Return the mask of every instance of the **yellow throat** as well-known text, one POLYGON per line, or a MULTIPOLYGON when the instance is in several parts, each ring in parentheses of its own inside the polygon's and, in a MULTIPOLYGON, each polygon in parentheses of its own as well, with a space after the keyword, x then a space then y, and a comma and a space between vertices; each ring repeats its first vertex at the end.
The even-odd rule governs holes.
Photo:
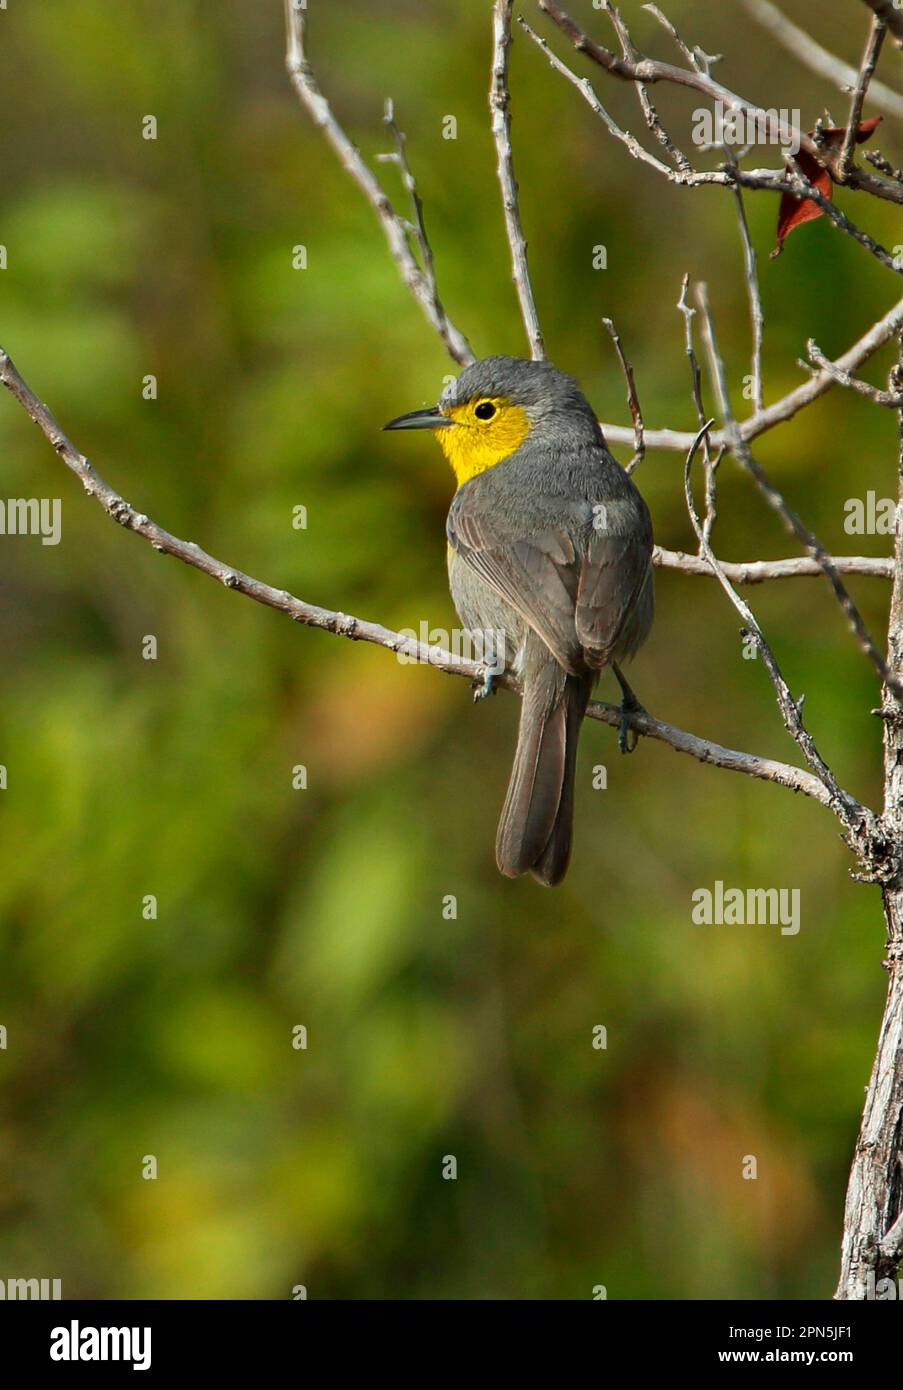
POLYGON ((463 404, 451 407, 444 413, 455 422, 454 426, 437 428, 434 433, 455 474, 458 486, 508 458, 520 447, 530 433, 531 425, 526 410, 502 397, 481 397, 463 404))

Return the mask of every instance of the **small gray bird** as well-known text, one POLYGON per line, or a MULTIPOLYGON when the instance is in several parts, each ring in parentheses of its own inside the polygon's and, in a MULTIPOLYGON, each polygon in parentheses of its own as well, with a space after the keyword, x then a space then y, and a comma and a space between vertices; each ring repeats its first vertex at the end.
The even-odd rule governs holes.
MULTIPOLYGON (((447 519, 450 591, 462 623, 496 659, 496 669, 511 672, 523 685, 517 750, 497 833, 496 854, 500 871, 513 878, 529 870, 542 884, 557 885, 565 874, 570 856, 577 742, 589 698, 600 672, 610 664, 622 689, 622 714, 641 708, 616 664, 632 655, 649 634, 654 610, 651 519, 639 491, 607 450, 597 418, 573 378, 546 363, 497 355, 471 364, 444 390, 436 408, 417 410, 388 422, 384 429, 433 429, 459 483, 447 519)), ((625 718, 619 735, 622 752, 636 746, 625 718)), ((476 696, 492 692, 492 674, 476 696)))

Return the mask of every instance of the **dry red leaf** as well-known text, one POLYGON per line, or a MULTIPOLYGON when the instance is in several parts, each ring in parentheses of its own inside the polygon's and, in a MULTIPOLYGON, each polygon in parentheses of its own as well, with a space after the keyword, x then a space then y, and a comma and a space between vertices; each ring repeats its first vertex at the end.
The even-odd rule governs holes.
MULTIPOLYGON (((781 198, 778 217, 776 246, 771 253, 772 259, 781 253, 784 241, 789 233, 798 227, 823 215, 823 209, 811 199, 801 198, 789 193, 784 193, 781 198)), ((825 198, 831 199, 833 186, 830 174, 810 153, 801 149, 796 154, 795 161, 803 175, 825 198)), ((846 135, 847 127, 824 127, 822 132, 827 148, 840 152, 846 135)), ((856 135, 856 143, 862 143, 870 137, 883 117, 878 115, 861 122, 856 135)))

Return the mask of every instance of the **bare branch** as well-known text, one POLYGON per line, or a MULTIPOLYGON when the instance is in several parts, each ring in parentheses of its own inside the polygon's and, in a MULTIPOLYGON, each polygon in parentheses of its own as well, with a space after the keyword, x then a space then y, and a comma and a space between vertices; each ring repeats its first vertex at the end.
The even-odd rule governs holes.
MULTIPOLYGON (((735 182, 732 186, 743 248, 745 273, 752 331, 752 377, 754 410, 761 410, 763 406, 762 352, 764 331, 764 320, 758 276, 757 260, 748 224, 742 191, 735 182)), ((708 74, 714 55, 707 55, 701 49, 691 50, 674 25, 654 3, 643 7, 650 11, 670 34, 695 70, 708 74)), ((697 404, 698 424, 702 424, 705 418, 699 398, 698 370, 692 348, 692 311, 686 304, 686 292, 688 277, 685 278, 678 306, 686 315, 687 350, 694 373, 694 398, 697 404)), ((713 508, 715 478, 710 459, 710 447, 706 436, 704 445, 707 481, 711 488, 713 508)), ((723 144, 722 148, 729 163, 736 168, 741 156, 735 156, 727 146, 723 144)), ((712 522, 705 533, 710 536, 712 522)))
POLYGON ((903 692, 903 683, 892 673, 867 628, 851 596, 843 583, 830 555, 817 537, 789 506, 752 454, 748 444, 740 435, 729 400, 724 363, 717 346, 706 287, 701 283, 697 288, 697 295, 704 324, 706 342, 712 374, 717 390, 719 406, 725 422, 728 445, 741 465, 750 475, 766 500, 782 519, 786 527, 821 566, 857 640, 858 644, 885 684, 903 692))
POLYGON ((764 406, 762 368, 762 356, 764 329, 764 320, 758 276, 756 254, 751 238, 741 189, 737 186, 734 191, 738 220, 743 246, 745 275, 749 305, 752 336, 752 374, 753 404, 756 411, 762 410, 764 406))
POLYGON ((810 359, 819 369, 829 372, 838 383, 866 397, 874 403, 886 407, 898 409, 903 405, 903 395, 890 391, 883 391, 845 371, 827 359, 813 339, 808 339, 807 344, 807 353, 810 359))
MULTIPOLYGON (((752 17, 771 33, 796 59, 841 90, 854 88, 858 78, 857 70, 824 49, 810 35, 787 18, 771 0, 743 0, 745 7, 752 17)), ((903 95, 876 81, 872 81, 869 88, 870 99, 873 105, 896 117, 903 117, 903 95)))
MULTIPOLYGON (((739 437, 748 442, 789 419, 823 395, 837 382, 838 378, 828 370, 821 370, 778 401, 753 414, 738 425, 739 437)), ((842 372, 853 372, 893 338, 903 326, 903 297, 843 354, 834 360, 833 367, 842 372)), ((645 434, 646 447, 686 453, 695 438, 693 433, 667 429, 651 430, 647 428, 645 434)), ((603 422, 602 428, 610 443, 628 446, 633 442, 633 431, 628 427, 603 422)), ((723 431, 711 431, 712 444, 722 444, 727 441, 723 431)))
POLYGON ((602 103, 588 79, 580 77, 559 58, 546 41, 519 15, 518 20, 521 27, 544 53, 551 66, 575 86, 590 107, 606 126, 610 133, 624 144, 633 157, 647 164, 672 182, 680 186, 727 185, 731 182, 729 175, 721 171, 684 171, 673 169, 644 148, 632 134, 620 127, 602 103))
MULTIPOLYGON (((638 97, 648 128, 662 146, 676 169, 684 173, 692 173, 692 166, 688 158, 676 145, 661 121, 656 108, 644 84, 639 81, 635 84, 638 97)), ((611 21, 620 42, 623 54, 627 59, 636 62, 640 56, 633 42, 627 26, 622 19, 619 11, 606 0, 604 0, 603 8, 611 21)))
MULTIPOLYGON (((801 577, 824 577, 824 569, 814 558, 802 556, 770 561, 729 562, 719 559, 719 566, 733 584, 752 585, 768 581, 801 577)), ((858 556, 834 556, 830 558, 838 573, 852 574, 890 579, 893 573, 893 560, 889 558, 858 556)), ((658 567, 675 570, 692 575, 712 577, 711 567, 703 557, 656 546, 653 553, 653 563, 658 567)))
MULTIPOLYGON (((654 719, 646 713, 632 712, 626 715, 627 723, 641 735, 663 742, 676 751, 691 756, 697 761, 771 782, 807 796, 833 811, 835 806, 832 796, 820 779, 804 769, 792 765, 730 749, 714 742, 700 738, 654 719)), ((623 719, 621 706, 591 701, 586 714, 618 729, 623 719)), ((873 817, 870 811, 849 797, 851 819, 856 822, 870 824, 873 817)))
POLYGON ((875 70, 886 32, 886 25, 880 18, 874 16, 859 71, 853 91, 847 125, 839 160, 839 174, 842 180, 846 180, 852 167, 853 155, 858 135, 865 97, 875 70))
POLYGON ((903 184, 903 169, 897 168, 876 148, 863 150, 863 157, 876 168, 890 178, 899 183, 903 184))
POLYGON ((859 834, 862 823, 862 808, 837 782, 832 771, 821 756, 802 719, 802 700, 794 699, 751 608, 737 593, 716 557, 706 536, 694 502, 691 483, 692 465, 707 424, 698 433, 685 461, 684 483, 687 508, 702 554, 744 623, 743 635, 753 639, 771 679, 785 727, 800 749, 807 763, 828 794, 830 806, 849 834, 859 834))
POLYGON ((497 171, 501 190, 507 235, 512 259, 512 275, 533 360, 543 360, 546 355, 530 279, 527 257, 527 244, 523 234, 518 201, 518 186, 514 171, 510 132, 511 123, 508 72, 513 0, 495 0, 493 12, 493 60, 489 102, 492 120, 492 128, 497 154, 497 171))
POLYGON ((694 346, 692 321, 696 311, 687 301, 686 297, 689 283, 689 273, 684 273, 677 307, 683 316, 685 328, 685 348, 691 375, 691 390, 701 436, 703 451, 705 486, 706 512, 703 528, 705 538, 709 541, 717 516, 717 471, 724 445, 720 445, 717 453, 713 458, 708 429, 703 430, 707 419, 703 404, 700 369, 694 346))
POLYGON ((644 425, 641 409, 637 394, 633 369, 624 352, 620 337, 611 318, 603 318, 602 322, 608 331, 612 339, 626 380, 628 405, 633 422, 634 432, 634 455, 626 469, 627 473, 631 474, 645 458, 644 425))
POLYGON ((701 72, 709 72, 712 65, 721 60, 722 55, 707 54, 698 46, 692 48, 684 39, 672 21, 653 3, 647 3, 642 7, 654 16, 674 40, 680 50, 692 67, 701 72))
POLYGON ((409 246, 407 222, 397 214, 381 185, 335 117, 327 100, 318 86, 306 52, 307 0, 285 0, 287 44, 286 66, 295 91, 317 127, 321 129, 346 170, 361 189, 376 213, 385 234, 390 252, 400 271, 403 280, 421 306, 429 322, 437 332, 453 360, 464 367, 476 359, 467 340, 450 319, 439 299, 434 276, 426 265, 422 270, 409 246))
POLYGON ((783 142, 804 149, 829 171, 832 178, 856 188, 865 189, 877 196, 896 203, 903 203, 903 186, 854 166, 843 179, 839 176, 839 153, 818 144, 812 137, 780 119, 776 122, 764 109, 731 91, 698 68, 689 69, 647 58, 636 61, 616 54, 587 35, 554 0, 538 0, 539 7, 571 41, 577 50, 621 80, 650 85, 661 81, 693 89, 729 109, 777 127, 783 142))
POLYGON ((385 102, 384 122, 392 135, 396 146, 394 154, 377 156, 378 160, 397 163, 401 172, 402 181, 411 201, 414 233, 420 250, 422 267, 427 279, 433 299, 436 299, 436 282, 434 258, 431 245, 426 232, 423 207, 416 181, 407 158, 407 143, 405 135, 395 121, 393 100, 389 98, 385 102))

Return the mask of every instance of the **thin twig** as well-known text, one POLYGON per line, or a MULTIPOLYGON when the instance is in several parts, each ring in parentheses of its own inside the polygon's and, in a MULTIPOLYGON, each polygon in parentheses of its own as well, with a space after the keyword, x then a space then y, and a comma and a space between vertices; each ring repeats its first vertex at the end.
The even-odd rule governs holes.
MULTIPOLYGON (((688 733, 653 718, 644 712, 627 712, 627 722, 638 734, 665 743, 675 751, 686 754, 701 762, 777 784, 793 791, 802 793, 837 813, 832 795, 819 778, 803 768, 731 749, 688 733)), ((623 717, 620 705, 591 701, 586 714, 614 728, 619 728, 623 717)), ((852 823, 870 825, 873 819, 872 812, 845 793, 852 823)))
POLYGON ((722 60, 722 55, 705 53, 699 46, 691 47, 684 39, 672 21, 653 3, 647 3, 641 7, 653 15, 671 36, 680 50, 692 67, 698 71, 708 73, 712 65, 722 60))
MULTIPOLYGON (((702 397, 701 374, 694 346, 692 321, 696 311, 686 300, 690 274, 684 273, 677 307, 684 319, 685 348, 691 375, 691 392, 697 417, 697 424, 701 430, 707 420, 702 397)), ((710 540, 717 517, 717 472, 724 446, 720 445, 713 456, 709 438, 709 432, 707 428, 701 436, 704 468, 706 509, 703 530, 706 540, 710 540)))
POLYGON ((438 303, 434 256, 426 231, 423 206, 415 178, 408 162, 406 136, 395 121, 393 100, 389 98, 385 101, 384 122, 393 136, 396 146, 394 154, 376 156, 378 160, 397 163, 401 173, 403 185, 408 193, 412 207, 414 233, 420 251, 422 268, 428 281, 434 305, 438 303))
MULTIPOLYGON (((684 173, 691 174, 693 170, 689 159, 677 146, 664 126, 646 87, 640 80, 635 85, 640 105, 648 128, 662 146, 675 168, 684 173)), ((602 7, 608 16, 615 30, 625 58, 635 62, 639 60, 640 55, 634 44, 628 28, 616 7, 604 0, 602 7)))
POLYGON ((526 242, 522 228, 518 198, 518 186, 514 171, 510 132, 511 126, 508 72, 513 0, 495 0, 493 11, 493 59, 489 101, 497 156, 497 172, 502 195, 505 223, 512 261, 512 275, 533 360, 543 360, 546 355, 529 273, 526 242))
POLYGON ((551 66, 575 86, 589 106, 602 121, 613 136, 623 143, 633 157, 651 167, 677 185, 694 187, 705 184, 727 186, 730 182, 730 176, 721 171, 684 171, 673 169, 644 148, 640 142, 629 132, 620 127, 602 103, 588 78, 582 78, 563 62, 542 37, 519 14, 518 23, 545 55, 551 66))
POLYGON ((807 353, 810 359, 821 370, 829 372, 837 383, 861 394, 880 406, 898 409, 903 405, 903 397, 893 391, 883 391, 845 371, 836 364, 829 361, 811 337, 807 342, 807 353))
MULTIPOLYGON (((289 41, 287 65, 301 100, 336 150, 349 174, 360 184, 385 230, 390 249, 405 283, 421 304, 453 360, 464 366, 475 359, 471 347, 444 313, 438 322, 429 300, 428 287, 407 243, 407 223, 392 211, 389 201, 334 117, 313 76, 304 47, 305 11, 295 8, 291 0, 286 0, 289 41)), ((824 370, 776 402, 739 423, 741 437, 749 441, 789 419, 829 390, 837 379, 824 370)), ((853 371, 891 339, 903 323, 903 297, 833 364, 840 371, 853 371)), ((645 430, 646 447, 686 452, 693 439, 692 433, 667 429, 645 430)), ((634 430, 604 421, 602 428, 612 445, 633 445, 634 430)), ((556 67, 582 88, 590 86, 564 66, 545 42, 521 22, 556 67)), ((697 175, 701 179, 726 182, 726 176, 717 173, 697 175)), ((717 446, 724 442, 720 430, 711 432, 711 442, 717 446)), ((647 155, 668 176, 676 172, 647 155)))
MULTIPOLYGON (((740 438, 748 442, 790 419, 837 384, 837 376, 823 369, 782 398, 740 422, 738 426, 740 438)), ((843 372, 853 372, 869 359, 898 333, 903 325, 903 298, 901 298, 846 351, 833 361, 833 367, 843 372)), ((656 430, 647 428, 645 434, 647 448, 671 450, 685 454, 695 438, 692 433, 667 429, 656 430)), ((602 428, 610 443, 627 446, 632 443, 633 433, 630 428, 603 422, 602 428)), ((725 442, 724 431, 711 431, 711 442, 719 445, 725 442)))
MULTIPOLYGON (((724 572, 733 584, 754 585, 768 581, 804 577, 824 577, 824 568, 814 559, 806 555, 778 560, 738 562, 719 561, 724 572)), ((893 573, 893 562, 892 558, 857 556, 833 556, 832 563, 839 573, 867 576, 889 579, 893 573)), ((661 568, 674 570, 695 576, 711 576, 711 569, 705 559, 698 555, 693 555, 656 546, 653 552, 653 564, 661 568)))
MULTIPOLYGON (((764 323, 756 255, 749 228, 742 191, 735 182, 732 186, 744 255, 744 265, 752 333, 752 366, 753 406, 756 411, 763 409, 762 353, 764 330, 764 323)), ((670 34, 696 71, 708 75, 713 58, 700 49, 691 50, 673 24, 654 3, 643 6, 654 15, 670 34)), ((727 163, 736 168, 749 151, 748 146, 735 155, 726 144, 721 144, 727 163)), ((707 473, 709 469, 709 448, 707 438, 704 445, 707 473)), ((688 338, 692 337, 691 310, 687 317, 688 338)), ((704 417, 700 404, 698 411, 700 425, 704 417)), ((680 299, 685 302, 686 282, 680 299)), ((692 352, 691 343, 687 350, 692 352)))
POLYGON ((737 183, 745 187, 793 194, 795 198, 814 202, 834 225, 860 244, 886 268, 898 275, 903 275, 903 267, 884 246, 855 224, 827 197, 808 179, 792 155, 787 155, 788 169, 785 177, 777 177, 770 172, 748 171, 736 168, 731 172, 737 183))
POLYGON ((322 130, 346 171, 359 186, 378 217, 393 257, 405 283, 421 306, 429 322, 437 332, 453 360, 464 367, 476 359, 467 340, 452 322, 439 300, 434 279, 418 265, 408 241, 409 225, 396 212, 381 185, 335 117, 315 78, 306 50, 307 0, 285 0, 286 33, 287 37, 286 66, 295 91, 317 127, 322 130))
POLYGON ((645 457, 644 422, 637 394, 633 369, 623 349, 620 336, 611 318, 603 318, 602 322, 612 338, 626 382, 628 405, 633 423, 634 433, 634 455, 626 469, 628 474, 632 474, 645 457))
POLYGON ((877 169, 898 183, 903 184, 903 170, 893 165, 882 153, 879 149, 873 148, 863 150, 863 157, 877 169))
MULTIPOLYGON (((575 48, 614 76, 624 81, 651 84, 665 82, 693 89, 731 110, 765 123, 767 128, 777 125, 781 140, 795 149, 805 149, 836 178, 839 152, 819 145, 814 138, 779 118, 776 123, 765 109, 731 91, 698 67, 689 69, 647 58, 636 61, 618 55, 588 36, 554 0, 538 0, 539 7, 571 41, 575 48)), ((877 196, 896 203, 903 203, 903 187, 860 168, 853 168, 844 182, 853 187, 865 189, 877 196)))
MULTIPOLYGON (((283 613, 299 623, 354 640, 371 642, 408 659, 482 684, 488 669, 484 663, 468 660, 372 622, 310 604, 250 576, 168 532, 127 503, 99 474, 61 429, 51 412, 26 383, 7 354, 0 348, 0 378, 84 488, 114 521, 148 541, 156 551, 169 555, 221 582, 225 587, 283 613)), ((704 763, 772 782, 804 794, 830 808, 833 803, 822 781, 802 768, 725 747, 650 717, 646 712, 627 712, 627 721, 639 734, 657 740, 704 763)), ((620 705, 593 700, 587 710, 588 716, 617 729, 625 716, 620 705)), ((518 683, 510 676, 497 677, 495 682, 519 694, 518 683)), ((871 813, 862 806, 861 815, 867 819, 871 813)))
POLYGON ((903 682, 891 672, 884 657, 871 636, 830 555, 817 537, 790 507, 751 452, 748 444, 741 436, 730 404, 724 362, 718 349, 706 286, 701 282, 697 287, 697 298, 702 318, 712 377, 716 387, 719 409, 725 422, 728 445, 737 460, 750 475, 768 503, 812 558, 818 562, 827 578, 860 648, 884 682, 899 693, 903 693, 903 682))
POLYGON ((843 182, 848 178, 852 165, 853 155, 857 139, 865 97, 872 79, 886 32, 886 26, 883 20, 874 15, 857 79, 853 91, 847 125, 838 163, 838 175, 843 182))
POLYGON ((743 621, 743 635, 753 639, 770 677, 785 727, 800 749, 808 765, 827 791, 832 809, 848 832, 858 833, 861 828, 861 808, 838 784, 832 771, 820 754, 802 719, 802 700, 794 699, 768 643, 749 605, 737 593, 706 538, 693 498, 691 479, 693 461, 704 433, 709 426, 705 424, 698 433, 685 461, 684 482, 687 508, 702 554, 743 621))
POLYGON ((747 288, 752 334, 752 384, 754 409, 759 412, 764 406, 762 367, 764 321, 757 267, 757 260, 749 229, 742 192, 738 186, 733 189, 739 225, 743 245, 745 277, 747 288))

